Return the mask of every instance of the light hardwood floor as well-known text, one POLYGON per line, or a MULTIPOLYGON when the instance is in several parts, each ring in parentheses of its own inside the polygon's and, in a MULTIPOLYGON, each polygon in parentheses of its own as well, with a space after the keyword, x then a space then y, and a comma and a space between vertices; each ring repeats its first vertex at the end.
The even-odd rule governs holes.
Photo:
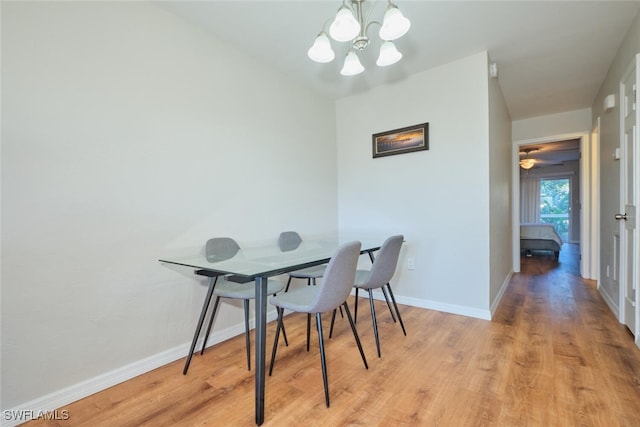
MULTIPOLYGON (((640 426, 640 353, 628 331, 618 323, 597 292, 594 283, 578 278, 575 247, 566 244, 558 265, 551 256, 523 258, 523 272, 514 276, 492 322, 400 305, 408 336, 403 336, 399 324, 393 324, 384 303, 376 303, 383 357, 377 359, 367 301, 361 298, 358 327, 370 367, 365 371, 346 320, 338 318, 336 333, 326 344, 331 407, 325 408, 316 334, 312 330, 312 348, 308 354, 305 348, 306 319, 303 314, 286 317, 290 347, 280 346, 273 376, 267 378, 265 426, 561 426, 640 426)), ((35 421, 27 425, 96 426, 254 426, 254 372, 247 372, 243 336, 239 336, 194 356, 188 375, 182 376, 183 359, 64 407, 70 416, 65 422, 35 421)), ((268 353, 275 328, 272 322, 268 330, 268 353)), ((324 331, 328 332, 330 316, 326 315, 324 331)))

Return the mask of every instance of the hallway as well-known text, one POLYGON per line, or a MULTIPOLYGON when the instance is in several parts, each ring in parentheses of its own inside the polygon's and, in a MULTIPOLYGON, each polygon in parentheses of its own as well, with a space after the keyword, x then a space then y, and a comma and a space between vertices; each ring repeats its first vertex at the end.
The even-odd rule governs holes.
POLYGON ((564 244, 557 263, 550 254, 543 252, 534 253, 533 257, 522 257, 521 273, 514 276, 494 319, 495 323, 512 326, 516 335, 514 339, 526 344, 510 355, 512 375, 524 375, 527 379, 512 390, 519 396, 518 400, 531 406, 532 410, 525 419, 530 421, 511 425, 579 425, 640 426, 640 350, 633 344, 633 337, 627 329, 619 323, 597 291, 595 282, 579 278, 579 249, 577 245, 564 244), (519 367, 527 369, 518 374, 519 367), (531 395, 523 400, 523 393, 531 395))

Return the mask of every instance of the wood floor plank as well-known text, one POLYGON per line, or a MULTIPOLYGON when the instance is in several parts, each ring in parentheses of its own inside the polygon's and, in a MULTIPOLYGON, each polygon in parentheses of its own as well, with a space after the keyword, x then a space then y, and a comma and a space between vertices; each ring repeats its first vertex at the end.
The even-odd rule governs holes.
MULTIPOLYGON (((579 279, 576 246, 565 244, 559 262, 544 254, 522 258, 522 272, 514 275, 492 322, 412 307, 400 306, 408 336, 404 336, 383 302, 376 301, 382 357, 377 358, 368 302, 360 299, 357 327, 370 367, 365 370, 346 319, 337 317, 333 338, 328 339, 330 314, 323 315, 328 367, 331 408, 325 407, 316 330, 313 326, 310 352, 306 352, 306 317, 297 313, 286 318, 289 347, 280 344, 272 377, 267 377, 265 426, 512 426, 640 426, 640 352, 627 330, 619 324, 596 290, 595 282, 579 279)), ((67 421, 35 420, 26 426, 254 426, 254 371, 247 371, 243 336, 239 336, 194 355, 188 375, 181 375, 184 358, 62 408, 70 413, 67 421)), ((270 354, 275 325, 270 323, 267 332, 267 350, 270 354)))

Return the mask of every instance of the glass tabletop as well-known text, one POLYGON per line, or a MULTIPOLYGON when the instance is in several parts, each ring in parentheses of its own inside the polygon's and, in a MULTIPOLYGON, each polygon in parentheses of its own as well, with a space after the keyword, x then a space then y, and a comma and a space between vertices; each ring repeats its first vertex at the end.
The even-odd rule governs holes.
MULTIPOLYGON (((282 251, 277 245, 258 247, 250 247, 241 249, 231 257, 226 259, 218 259, 206 256, 203 249, 200 253, 196 253, 160 258, 160 262, 189 267, 209 271, 214 273, 237 276, 242 279, 250 279, 260 276, 272 276, 307 267, 323 264, 329 261, 331 257, 341 244, 347 243, 347 240, 304 240, 297 247, 282 251)), ((361 253, 372 252, 379 249, 382 242, 374 240, 362 241, 361 253)))

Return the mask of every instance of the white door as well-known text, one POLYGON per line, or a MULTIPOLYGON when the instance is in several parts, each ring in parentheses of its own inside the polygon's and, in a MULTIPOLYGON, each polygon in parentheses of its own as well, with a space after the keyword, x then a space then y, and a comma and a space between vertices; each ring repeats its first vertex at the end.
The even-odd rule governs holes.
POLYGON ((640 327, 637 323, 640 319, 638 262, 640 253, 636 212, 640 188, 638 166, 640 153, 638 137, 639 111, 637 99, 638 79, 637 67, 640 60, 640 54, 638 54, 632 64, 624 75, 621 84, 620 104, 622 135, 621 191, 621 212, 615 218, 620 221, 621 246, 620 271, 620 282, 622 314, 622 319, 624 323, 637 338, 640 327))

